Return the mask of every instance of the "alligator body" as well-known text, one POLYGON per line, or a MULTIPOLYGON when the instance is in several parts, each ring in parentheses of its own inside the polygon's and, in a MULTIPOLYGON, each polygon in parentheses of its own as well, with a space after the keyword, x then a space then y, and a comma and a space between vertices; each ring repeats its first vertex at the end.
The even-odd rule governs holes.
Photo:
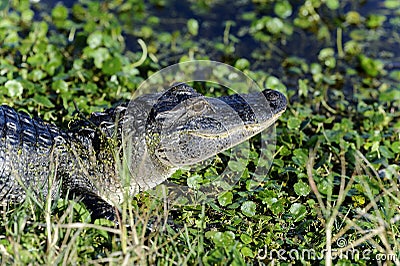
POLYGON ((98 113, 93 113, 89 119, 76 121, 70 125, 69 130, 62 130, 53 125, 31 117, 4 105, 0 107, 0 203, 21 202, 28 196, 36 197, 47 196, 56 197, 61 194, 80 199, 92 213, 94 219, 101 217, 115 220, 115 205, 122 202, 126 192, 132 195, 151 188, 163 182, 179 167, 202 161, 251 137, 273 124, 286 108, 286 99, 281 93, 271 90, 239 96, 235 95, 213 98, 204 97, 186 84, 181 83, 174 85, 163 93, 142 96, 126 104, 98 113), (130 178, 121 178, 121 162, 129 164, 130 178))

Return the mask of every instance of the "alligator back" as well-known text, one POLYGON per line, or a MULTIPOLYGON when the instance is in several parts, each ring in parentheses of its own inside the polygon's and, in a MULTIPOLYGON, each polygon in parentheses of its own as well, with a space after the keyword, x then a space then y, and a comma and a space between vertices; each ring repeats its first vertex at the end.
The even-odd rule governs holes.
POLYGON ((115 220, 115 209, 109 204, 110 199, 119 201, 121 188, 115 170, 115 162, 107 144, 108 138, 96 129, 98 125, 93 125, 93 122, 82 120, 76 121, 77 128, 65 132, 55 126, 21 112, 16 112, 13 108, 3 105, 0 109, 0 205, 10 203, 20 203, 29 195, 39 199, 50 195, 53 199, 60 194, 82 201, 91 212, 93 218, 101 217, 115 220))
POLYGON ((27 189, 33 193, 42 193, 45 197, 48 192, 48 179, 50 175, 52 151, 56 142, 62 141, 61 132, 58 128, 53 125, 45 123, 39 119, 33 119, 28 115, 21 112, 17 112, 10 107, 4 105, 0 107, 0 202, 4 203, 9 202, 21 202, 26 196, 27 189))

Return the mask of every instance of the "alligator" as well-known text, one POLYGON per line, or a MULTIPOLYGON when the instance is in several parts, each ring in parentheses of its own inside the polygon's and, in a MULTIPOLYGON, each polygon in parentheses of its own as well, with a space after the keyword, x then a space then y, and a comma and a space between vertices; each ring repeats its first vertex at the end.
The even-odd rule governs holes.
POLYGON ((94 113, 89 118, 73 121, 66 130, 36 118, 31 118, 27 113, 19 112, 5 105, 0 106, 0 204, 20 203, 27 197, 47 197, 56 198, 62 196, 81 201, 92 214, 92 219, 103 218, 116 221, 117 206, 123 201, 127 194, 131 196, 154 187, 161 183, 171 176, 177 168, 199 162, 241 143, 272 125, 286 108, 287 102, 282 93, 267 89, 261 92, 241 95, 237 94, 215 98, 206 97, 184 83, 177 83, 162 93, 146 94, 119 106, 94 113), (122 177, 121 166, 125 162, 130 170, 129 178, 122 177))

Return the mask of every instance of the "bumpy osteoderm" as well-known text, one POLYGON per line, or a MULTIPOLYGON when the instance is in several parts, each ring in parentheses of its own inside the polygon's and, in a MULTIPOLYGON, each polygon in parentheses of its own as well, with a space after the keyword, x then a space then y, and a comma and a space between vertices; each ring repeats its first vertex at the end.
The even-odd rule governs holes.
POLYGON ((123 201, 124 193, 133 194, 152 188, 166 180, 178 167, 199 162, 240 143, 269 127, 284 111, 287 103, 285 98, 281 93, 270 90, 244 95, 234 95, 217 98, 206 98, 184 83, 174 85, 163 93, 144 95, 126 104, 91 115, 90 119, 74 121, 66 131, 5 106, 0 106, 0 203, 21 202, 28 196, 40 197, 66 195, 81 200, 91 211, 94 218, 101 217, 115 220, 115 204, 123 201), (124 163, 128 165, 130 178, 122 177, 120 170, 124 163))

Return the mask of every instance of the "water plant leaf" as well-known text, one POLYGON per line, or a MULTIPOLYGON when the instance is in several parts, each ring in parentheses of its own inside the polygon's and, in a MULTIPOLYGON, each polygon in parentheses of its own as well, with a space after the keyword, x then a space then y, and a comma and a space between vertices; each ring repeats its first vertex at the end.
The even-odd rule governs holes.
POLYGON ((251 201, 245 201, 241 206, 241 211, 245 216, 252 217, 256 214, 256 208, 257 206, 255 202, 251 201))
POLYGON ((23 87, 21 83, 19 81, 15 80, 10 80, 6 82, 5 85, 4 85, 7 90, 7 95, 11 97, 19 97, 22 95, 23 91, 23 87))

